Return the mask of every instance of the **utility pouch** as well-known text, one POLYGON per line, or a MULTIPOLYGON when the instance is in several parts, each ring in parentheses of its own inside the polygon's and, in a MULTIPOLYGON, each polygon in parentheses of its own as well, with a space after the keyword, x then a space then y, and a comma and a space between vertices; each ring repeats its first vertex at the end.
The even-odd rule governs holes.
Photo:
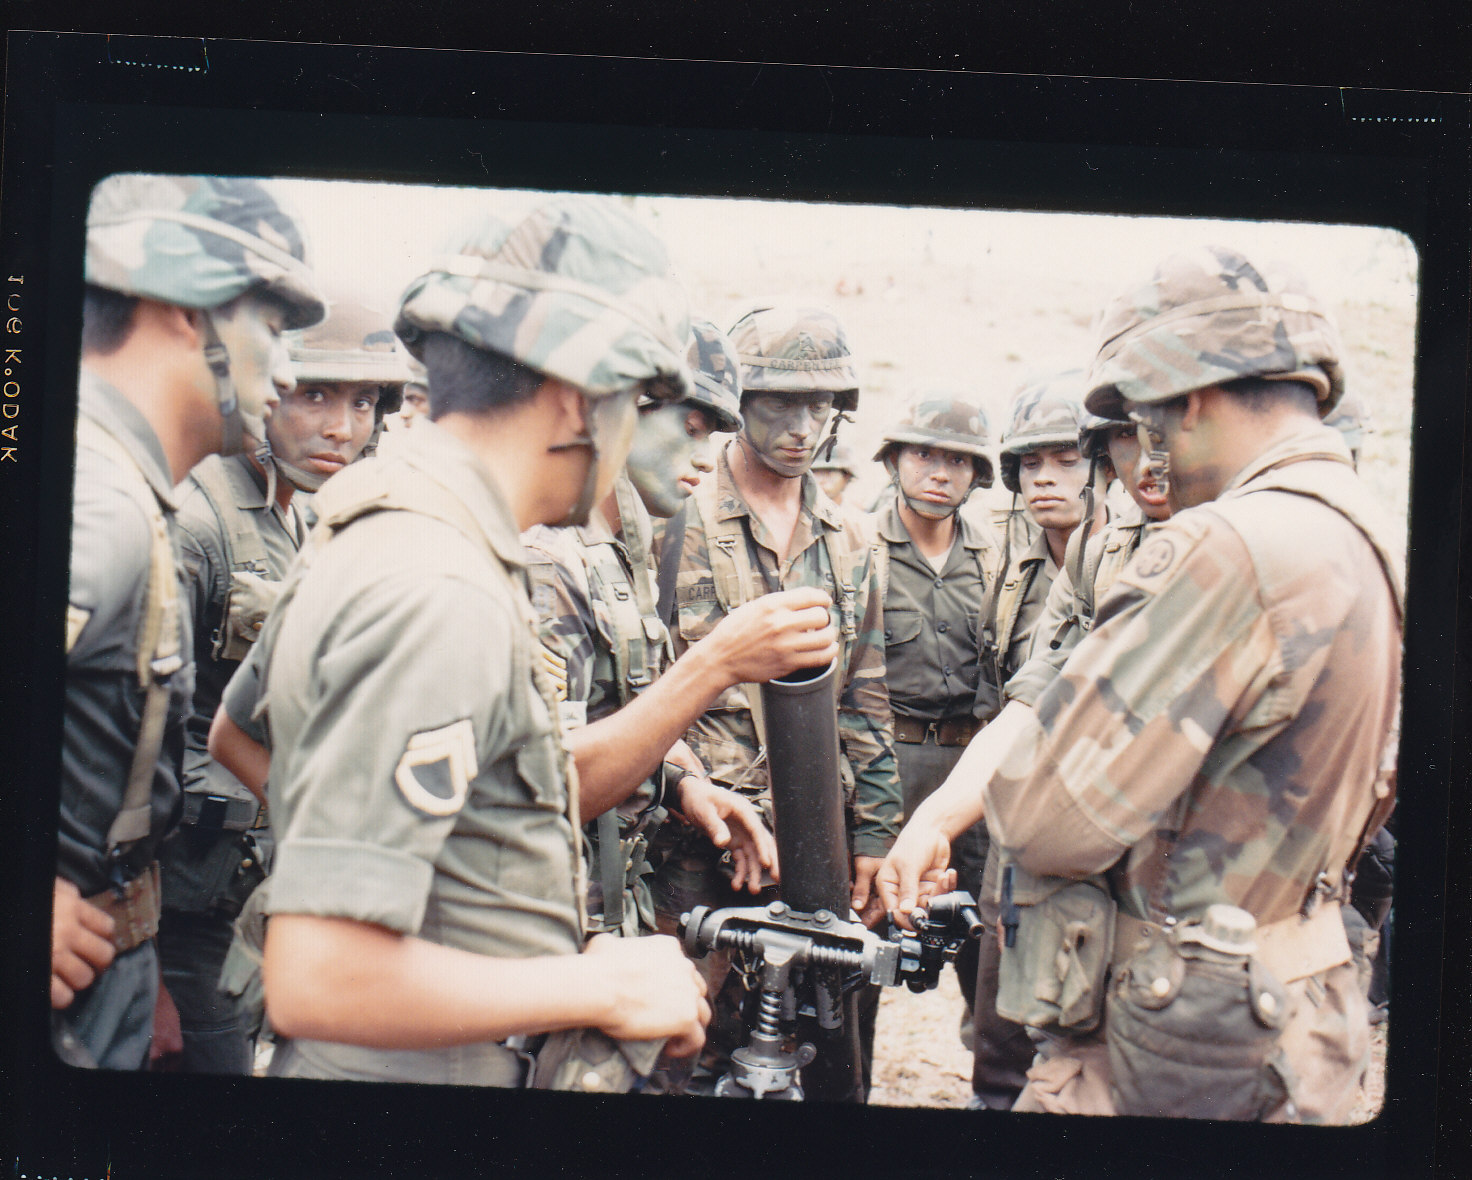
POLYGON ((1287 1013, 1287 997, 1281 982, 1254 957, 1256 925, 1250 914, 1233 906, 1212 905, 1202 921, 1184 923, 1169 930, 1151 925, 1144 930, 1141 946, 1118 971, 1107 1001, 1105 1039, 1117 1112, 1128 1115, 1254 1121, 1283 1097, 1282 1084, 1272 1066, 1287 1013))
POLYGON ((1004 1018, 1045 1031, 1072 1034, 1086 1033, 1098 1026, 1103 1006, 1105 983, 1112 952, 1116 905, 1102 877, 1095 876, 1079 880, 1033 876, 1014 863, 1004 863, 1000 875, 1001 949, 996 1010, 1004 1018))
POLYGON ((248 569, 236 569, 231 572, 225 612, 214 650, 215 659, 242 661, 260 636, 265 619, 280 593, 280 584, 248 569))
POLYGON ((529 1084, 530 1088, 595 1093, 626 1093, 653 1071, 665 1044, 664 1039, 641 1041, 618 1041, 595 1029, 583 1028, 556 1032, 549 1035, 536 1056, 529 1084))

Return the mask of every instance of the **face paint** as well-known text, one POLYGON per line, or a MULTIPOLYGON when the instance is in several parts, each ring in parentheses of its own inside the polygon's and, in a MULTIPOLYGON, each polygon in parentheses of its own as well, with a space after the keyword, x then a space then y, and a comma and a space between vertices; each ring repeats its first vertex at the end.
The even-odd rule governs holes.
POLYGON ((690 403, 683 402, 642 409, 639 413, 627 466, 629 477, 651 515, 667 519, 675 514, 698 483, 701 474, 713 470, 712 422, 704 412, 690 403))
POLYGON ((242 416, 252 433, 257 433, 257 426, 268 418, 273 408, 296 384, 286 344, 282 337, 287 309, 275 298, 251 291, 210 313, 215 330, 228 355, 229 374, 242 416))
POLYGON ((832 412, 833 397, 831 393, 796 393, 792 394, 754 394, 742 399, 744 425, 739 438, 766 468, 784 478, 798 478, 806 472, 813 462, 823 428, 832 412))
POLYGON ((903 445, 894 459, 893 477, 909 508, 926 519, 939 520, 952 516, 966 499, 975 484, 975 467, 971 456, 963 453, 916 445, 903 445))
POLYGON ((1019 481, 1023 500, 1029 514, 1038 525, 1046 529, 1071 530, 1082 521, 1085 507, 1082 496, 1089 477, 1090 465, 1075 446, 1045 446, 1019 456, 1019 481))
POLYGON ((1138 427, 1121 425, 1111 429, 1107 437, 1107 449, 1116 474, 1126 491, 1149 520, 1162 520, 1171 516, 1171 509, 1152 468, 1144 460, 1138 437, 1138 427))

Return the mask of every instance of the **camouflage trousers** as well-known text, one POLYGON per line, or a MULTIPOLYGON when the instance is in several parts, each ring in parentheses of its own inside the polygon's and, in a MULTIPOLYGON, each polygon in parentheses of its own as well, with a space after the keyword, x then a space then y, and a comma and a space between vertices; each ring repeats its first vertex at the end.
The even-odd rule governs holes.
MULTIPOLYGON (((1279 1040, 1277 1061, 1270 1065, 1280 1079, 1281 1098, 1262 1114, 1263 1122, 1344 1125, 1349 1121, 1369 1059, 1370 1037, 1366 1002, 1355 964, 1349 962, 1286 986, 1290 1013, 1279 1040)), ((1114 1115, 1109 1061, 1103 1027, 1084 1038, 1042 1038, 1037 1062, 1027 1072, 1027 1084, 1013 1109, 1026 1112, 1114 1115)))

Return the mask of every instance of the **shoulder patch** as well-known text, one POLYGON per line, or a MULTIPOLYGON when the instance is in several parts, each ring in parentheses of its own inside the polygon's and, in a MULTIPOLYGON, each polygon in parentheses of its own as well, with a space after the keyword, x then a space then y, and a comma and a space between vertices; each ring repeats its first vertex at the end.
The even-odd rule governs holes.
POLYGON ((1198 529, 1174 527, 1162 529, 1147 536, 1118 576, 1118 582, 1127 584, 1149 593, 1154 593, 1168 583, 1201 539, 1202 531, 1198 529))
POLYGON ((469 719, 462 719, 442 728, 415 734, 410 739, 395 771, 395 782, 408 803, 418 811, 437 817, 449 816, 459 811, 467 797, 470 781, 478 772, 473 728, 469 719))

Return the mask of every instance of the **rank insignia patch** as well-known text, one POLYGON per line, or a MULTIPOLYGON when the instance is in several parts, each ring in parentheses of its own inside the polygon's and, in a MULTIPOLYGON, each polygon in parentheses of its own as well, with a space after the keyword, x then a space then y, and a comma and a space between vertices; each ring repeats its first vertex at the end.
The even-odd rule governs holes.
POLYGON ((417 810, 432 816, 446 816, 454 814, 463 806, 471 780, 478 772, 473 728, 467 718, 442 728, 412 735, 395 770, 395 782, 408 803, 417 810))

